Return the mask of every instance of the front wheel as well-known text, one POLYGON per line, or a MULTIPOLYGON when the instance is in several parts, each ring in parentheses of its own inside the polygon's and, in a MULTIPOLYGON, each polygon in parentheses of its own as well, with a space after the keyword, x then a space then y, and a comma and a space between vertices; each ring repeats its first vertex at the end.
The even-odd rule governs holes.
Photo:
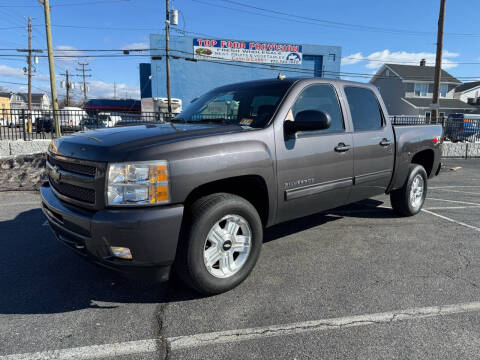
POLYGON ((192 288, 206 295, 211 295, 225 292, 237 286, 247 277, 254 267, 259 256, 263 240, 263 230, 261 221, 257 211, 248 201, 236 195, 224 193, 218 193, 198 199, 187 211, 186 219, 182 233, 182 237, 175 265, 175 269, 181 279, 192 288))
POLYGON ((391 204, 394 212, 402 216, 412 216, 417 214, 423 208, 427 193, 427 174, 423 166, 415 164, 410 164, 409 173, 407 180, 402 188, 392 191, 390 195, 391 204))

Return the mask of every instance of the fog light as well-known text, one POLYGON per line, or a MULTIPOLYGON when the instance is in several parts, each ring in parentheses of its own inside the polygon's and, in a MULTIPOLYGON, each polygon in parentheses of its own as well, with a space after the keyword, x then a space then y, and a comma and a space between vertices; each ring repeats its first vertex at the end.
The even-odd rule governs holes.
POLYGON ((119 247, 111 246, 110 248, 113 255, 118 258, 125 259, 132 259, 132 255, 130 249, 125 247, 119 247))

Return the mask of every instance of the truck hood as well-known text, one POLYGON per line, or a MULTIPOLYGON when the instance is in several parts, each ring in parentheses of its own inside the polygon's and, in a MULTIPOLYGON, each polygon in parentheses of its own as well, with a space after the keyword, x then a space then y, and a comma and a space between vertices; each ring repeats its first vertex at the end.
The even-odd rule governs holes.
POLYGON ((242 127, 233 125, 191 124, 152 124, 148 125, 130 126, 100 129, 78 132, 72 135, 62 137, 53 141, 49 149, 52 152, 56 154, 79 159, 97 161, 122 161, 131 153, 147 147, 160 145, 202 137, 212 136, 239 132, 245 131, 242 127))

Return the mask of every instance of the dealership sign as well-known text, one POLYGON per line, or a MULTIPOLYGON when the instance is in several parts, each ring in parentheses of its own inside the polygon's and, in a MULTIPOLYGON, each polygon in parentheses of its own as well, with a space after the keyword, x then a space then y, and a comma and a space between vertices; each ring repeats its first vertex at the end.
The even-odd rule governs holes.
POLYGON ((194 58, 202 60, 230 61, 256 63, 281 64, 302 64, 302 46, 298 45, 258 42, 225 40, 203 39, 194 39, 193 44, 194 58))

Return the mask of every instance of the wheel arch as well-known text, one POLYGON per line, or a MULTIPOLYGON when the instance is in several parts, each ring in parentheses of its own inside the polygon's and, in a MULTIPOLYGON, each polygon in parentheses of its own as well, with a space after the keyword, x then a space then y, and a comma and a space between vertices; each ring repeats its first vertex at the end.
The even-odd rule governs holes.
POLYGON ((230 193, 241 197, 250 202, 256 209, 261 219, 263 226, 266 226, 269 220, 270 210, 268 189, 267 184, 264 178, 258 175, 242 175, 218 180, 206 183, 199 186, 192 190, 187 196, 184 203, 185 208, 187 209, 198 199, 205 196, 216 193, 230 193))
POLYGON ((411 163, 415 164, 422 165, 427 173, 427 175, 429 178, 432 172, 435 159, 435 154, 433 150, 431 149, 426 149, 416 153, 412 158, 411 163))

